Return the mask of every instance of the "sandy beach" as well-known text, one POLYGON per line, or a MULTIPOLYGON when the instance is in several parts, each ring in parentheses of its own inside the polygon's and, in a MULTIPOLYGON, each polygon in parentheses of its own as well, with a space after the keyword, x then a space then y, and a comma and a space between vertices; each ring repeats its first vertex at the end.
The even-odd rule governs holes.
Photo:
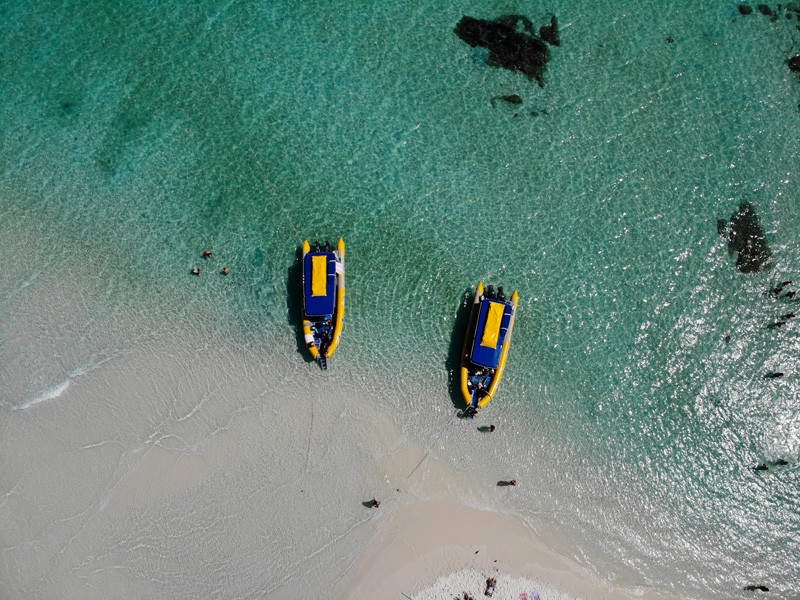
POLYGON ((406 597, 421 600, 462 598, 464 591, 476 598, 484 597, 487 577, 496 577, 497 586, 493 597, 503 600, 533 599, 537 592, 543 600, 569 598, 633 600, 665 600, 671 597, 649 590, 620 588, 599 580, 567 558, 559 556, 547 548, 522 521, 512 516, 467 507, 452 499, 430 499, 417 501, 399 508, 385 519, 379 532, 365 550, 340 600, 380 599, 391 600, 406 597))

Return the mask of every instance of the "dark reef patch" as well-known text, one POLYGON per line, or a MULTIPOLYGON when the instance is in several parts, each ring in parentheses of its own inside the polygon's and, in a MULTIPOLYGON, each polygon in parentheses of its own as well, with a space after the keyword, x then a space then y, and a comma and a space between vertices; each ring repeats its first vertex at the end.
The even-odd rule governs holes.
POLYGON ((506 15, 492 21, 465 16, 459 21, 454 30, 457 36, 472 47, 483 47, 489 50, 487 62, 490 66, 523 72, 529 79, 535 79, 543 88, 545 81, 544 76, 550 56, 548 44, 560 45, 557 19, 552 16, 550 25, 540 28, 540 37, 534 33, 533 23, 528 18, 521 15, 506 15))
MULTIPOLYGON (((779 4, 773 7, 765 4, 758 4, 757 9, 760 14, 767 17, 774 23, 780 20, 781 16, 790 21, 793 19, 800 20, 800 3, 791 2, 785 5, 779 4)), ((800 55, 796 55, 789 58, 785 61, 790 71, 796 73, 800 73, 800 55)), ((749 15, 753 13, 753 8, 745 4, 740 4, 738 7, 739 13, 743 15, 749 15)), ((800 30, 800 25, 795 25, 795 29, 800 30)), ((796 51, 796 44, 792 44, 793 49, 796 51)))
POLYGON ((560 38, 557 19, 555 15, 551 16, 551 21, 550 25, 541 27, 539 31, 539 36, 546 42, 555 46, 560 46, 560 38))
POLYGON ((767 270, 773 265, 768 261, 771 257, 771 251, 767 244, 765 234, 753 207, 749 202, 742 202, 739 207, 738 211, 733 214, 729 223, 722 220, 718 221, 718 232, 727 237, 729 254, 738 253, 736 268, 745 273, 749 273, 767 270))
POLYGON ((495 106, 497 101, 501 101, 505 102, 509 104, 516 105, 522 104, 523 100, 519 95, 513 94, 511 95, 496 96, 491 99, 492 106, 495 106))

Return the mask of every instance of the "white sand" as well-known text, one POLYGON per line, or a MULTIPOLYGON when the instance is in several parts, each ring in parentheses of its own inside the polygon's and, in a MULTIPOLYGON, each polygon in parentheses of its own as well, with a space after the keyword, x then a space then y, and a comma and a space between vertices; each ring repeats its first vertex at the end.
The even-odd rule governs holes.
POLYGON ((523 593, 531 600, 537 591, 543 600, 560 600, 569 598, 629 600, 635 598, 656 600, 666 598, 652 591, 619 589, 606 582, 598 580, 569 560, 556 555, 536 539, 523 522, 511 516, 466 507, 453 500, 426 500, 411 503, 397 510, 391 515, 355 570, 347 590, 340 598, 384 600, 402 598, 404 594, 417 600, 451 599, 466 592, 477 598, 483 598, 487 577, 497 578, 497 588, 493 598, 504 600, 519 600, 523 593))

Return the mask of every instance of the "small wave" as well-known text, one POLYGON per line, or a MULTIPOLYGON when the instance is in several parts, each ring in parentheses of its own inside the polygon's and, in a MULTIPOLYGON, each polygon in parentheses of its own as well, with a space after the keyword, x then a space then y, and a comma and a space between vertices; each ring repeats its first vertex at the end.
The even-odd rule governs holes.
POLYGON ((57 385, 47 389, 32 399, 19 406, 14 407, 14 410, 24 410, 36 404, 59 397, 64 391, 66 391, 71 384, 71 379, 69 378, 57 385))

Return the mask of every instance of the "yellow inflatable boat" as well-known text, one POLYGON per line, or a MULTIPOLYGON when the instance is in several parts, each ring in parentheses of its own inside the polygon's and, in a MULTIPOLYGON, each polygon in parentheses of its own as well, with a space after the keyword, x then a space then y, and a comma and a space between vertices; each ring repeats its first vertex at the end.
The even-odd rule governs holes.
POLYGON ((338 346, 343 324, 345 309, 345 241, 340 239, 335 250, 328 241, 321 245, 315 241, 313 248, 307 239, 302 247, 303 275, 303 329, 305 341, 313 358, 317 361, 322 369, 327 369, 327 359, 333 355, 338 346))
POLYGON ((461 373, 461 389, 467 408, 462 415, 467 418, 474 418, 478 411, 489 404, 497 392, 506 364, 519 298, 516 290, 507 301, 501 286, 496 292, 491 285, 485 291, 482 281, 477 287, 462 356, 461 373))

